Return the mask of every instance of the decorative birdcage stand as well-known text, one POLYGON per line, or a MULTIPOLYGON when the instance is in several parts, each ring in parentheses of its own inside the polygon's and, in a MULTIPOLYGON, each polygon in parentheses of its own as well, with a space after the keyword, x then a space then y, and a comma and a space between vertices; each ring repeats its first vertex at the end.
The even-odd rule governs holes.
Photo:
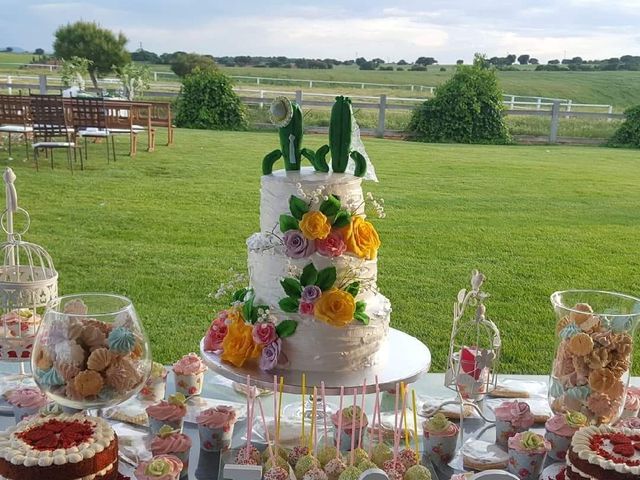
POLYGON ((489 295, 480 289, 486 277, 475 269, 472 273, 470 290, 463 289, 459 291, 455 305, 448 361, 444 385, 457 393, 458 399, 443 403, 433 411, 435 413, 446 405, 459 405, 461 410, 461 432, 463 432, 462 423, 464 419, 464 410, 469 407, 476 411, 485 422, 494 423, 495 421, 486 417, 483 412, 482 401, 487 393, 491 392, 497 386, 497 371, 501 347, 501 338, 497 325, 485 317, 486 309, 484 301, 489 295), (472 315, 469 311, 470 307, 476 309, 472 315))
POLYGON ((0 361, 20 363, 20 373, 14 380, 26 377, 24 363, 30 360, 34 339, 40 324, 44 308, 49 301, 57 297, 58 289, 57 285, 58 277, 51 258, 45 249, 38 245, 21 240, 23 235, 27 232, 30 224, 30 218, 27 212, 18 206, 17 195, 14 183, 16 176, 10 168, 6 168, 3 175, 6 191, 6 207, 0 219, 1 227, 7 235, 7 240, 0 245, 2 254, 3 264, 0 268, 0 349, 0 361), (22 214, 25 222, 20 231, 15 232, 14 217, 16 213, 22 214))

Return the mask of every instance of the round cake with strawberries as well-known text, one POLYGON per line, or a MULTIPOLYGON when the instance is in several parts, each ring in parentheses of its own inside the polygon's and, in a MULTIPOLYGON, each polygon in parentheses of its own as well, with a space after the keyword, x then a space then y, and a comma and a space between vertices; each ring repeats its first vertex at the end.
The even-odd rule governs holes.
POLYGON ((584 427, 574 434, 566 460, 567 465, 566 478, 570 480, 628 480, 640 478, 640 429, 616 428, 603 425, 598 427, 592 426, 584 427))
POLYGON ((47 416, 38 416, 23 421, 5 431, 0 433, 0 476, 12 480, 73 480, 77 479, 106 480, 114 480, 118 478, 118 447, 117 436, 108 423, 101 418, 85 416, 81 414, 62 414, 47 416))

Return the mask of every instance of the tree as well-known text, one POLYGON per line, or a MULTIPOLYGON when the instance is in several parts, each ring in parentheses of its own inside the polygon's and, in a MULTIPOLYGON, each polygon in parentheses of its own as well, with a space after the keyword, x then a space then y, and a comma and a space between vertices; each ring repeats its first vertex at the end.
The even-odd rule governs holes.
POLYGON ((514 54, 510 54, 505 57, 505 64, 508 65, 512 65, 516 60, 516 55, 514 54))
POLYGON ((432 65, 436 63, 438 63, 436 59, 432 57, 419 57, 414 63, 418 65, 422 65, 427 66, 432 65))
POLYGON ((142 65, 131 62, 123 67, 115 69, 116 76, 121 80, 125 96, 131 101, 137 96, 142 96, 143 92, 150 88, 151 72, 147 65, 142 65))
POLYGON ((366 58, 362 57, 357 57, 355 61, 356 65, 360 66, 365 63, 367 62, 366 58))
POLYGON ((629 108, 624 112, 625 116, 625 121, 619 126, 617 130, 609 141, 609 145, 614 146, 624 146, 640 148, 640 105, 629 108))
POLYGON ((481 143, 507 143, 510 139, 503 116, 502 91, 498 85, 495 69, 485 68, 486 60, 482 55, 476 55, 473 66, 459 66, 453 76, 446 82, 438 87, 433 98, 428 100, 414 110, 408 129, 418 140, 432 142, 481 143))
POLYGON ((180 127, 222 130, 245 129, 247 125, 246 114, 239 98, 233 90, 231 79, 217 70, 196 68, 183 79, 181 93, 177 100, 176 125, 180 127))
POLYGON ((97 90, 98 86, 97 77, 102 74, 110 73, 114 67, 122 67, 130 62, 130 56, 125 47, 128 39, 121 33, 115 34, 109 30, 100 27, 97 23, 80 21, 59 27, 55 33, 54 50, 56 57, 61 59, 75 57, 86 58, 92 62, 89 68, 89 73, 94 86, 97 90))
POLYGON ((530 59, 530 55, 526 54, 521 54, 521 55, 517 57, 517 60, 520 65, 526 65, 528 64, 530 59))
POLYGON ((401 65, 403 66, 409 64, 403 59, 402 59, 397 62, 397 65, 401 65))
POLYGON ((246 66, 251 64, 251 57, 249 56, 237 56, 233 58, 237 66, 246 66))
POLYGON ((194 53, 180 53, 173 58, 170 64, 173 72, 180 77, 184 77, 192 72, 197 67, 204 70, 207 69, 216 69, 217 67, 212 58, 194 53))
POLYGON ((370 61, 373 63, 377 66, 378 66, 385 63, 383 59, 379 58, 375 58, 370 61))
POLYGON ((39 55, 44 55, 44 49, 41 48, 37 48, 34 50, 34 54, 39 55))
POLYGON ((579 65, 583 63, 583 59, 581 57, 577 56, 571 59, 571 63, 577 65, 579 65))
POLYGON ((556 65, 560 64, 560 61, 557 59, 552 59, 554 60, 549 60, 547 63, 550 65, 556 65))
POLYGON ((157 64, 161 63, 160 58, 156 53, 142 49, 139 49, 131 53, 131 58, 133 61, 150 63, 157 64))
POLYGON ((539 64, 539 60, 536 58, 530 58, 529 63, 529 64, 533 65, 537 65, 539 64))
POLYGON ((463 59, 458 59, 456 62, 457 65, 463 65, 464 61, 463 59))
POLYGON ((86 58, 74 57, 70 57, 72 58, 63 60, 61 70, 61 79, 63 84, 67 87, 72 87, 76 86, 81 91, 85 91, 85 75, 87 75, 92 62, 86 58))
POLYGON ((374 70, 378 67, 377 66, 373 61, 367 61, 359 65, 359 69, 362 70, 374 70))
POLYGON ((5 52, 13 52, 13 47, 6 47, 5 50, 5 52))

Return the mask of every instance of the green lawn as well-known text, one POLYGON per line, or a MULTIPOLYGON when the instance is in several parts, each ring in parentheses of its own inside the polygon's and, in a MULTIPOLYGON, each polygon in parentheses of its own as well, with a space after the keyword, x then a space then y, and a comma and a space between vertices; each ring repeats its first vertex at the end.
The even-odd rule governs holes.
MULTIPOLYGON (((422 338, 432 348, 435 369, 443 369, 450 331, 452 307, 457 291, 467 284, 471 269, 478 268, 487 274, 488 313, 504 334, 503 372, 548 373, 553 353, 554 317, 547 298, 553 290, 571 288, 598 288, 640 294, 638 270, 638 236, 640 232, 640 165, 638 151, 572 147, 431 145, 367 138, 366 143, 381 180, 379 184, 366 183, 365 188, 385 198, 387 219, 375 221, 383 241, 379 267, 379 287, 394 303, 393 326, 422 338)), ((20 204, 32 214, 32 228, 26 238, 48 248, 60 273, 60 292, 113 291, 132 297, 150 335, 157 360, 168 362, 196 347, 217 307, 207 295, 227 278, 229 267, 243 272, 246 260, 245 239, 258 228, 260 161, 263 155, 277 146, 276 133, 230 133, 179 130, 174 147, 159 146, 153 154, 142 152, 133 160, 121 154, 117 163, 107 165, 103 145, 92 146, 87 170, 70 175, 58 153, 56 170, 43 169, 38 173, 21 159, 23 151, 17 147, 14 160, 8 163, 6 152, 0 152, 0 161, 15 168, 20 204)), ((308 135, 305 144, 315 148, 327 139, 308 135)), ((121 140, 119 151, 124 154, 127 145, 121 140)))

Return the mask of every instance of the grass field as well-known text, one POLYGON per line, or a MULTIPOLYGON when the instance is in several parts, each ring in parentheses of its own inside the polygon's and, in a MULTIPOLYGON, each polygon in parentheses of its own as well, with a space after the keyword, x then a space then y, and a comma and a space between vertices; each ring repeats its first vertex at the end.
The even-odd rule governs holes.
MULTIPOLYGON (((640 294, 637 239, 640 232, 640 167, 637 151, 596 148, 562 147, 434 145, 370 139, 365 142, 382 182, 364 186, 385 199, 387 219, 374 220, 383 241, 379 262, 379 287, 394 302, 393 325, 424 340, 433 350, 435 369, 442 370, 449 338, 452 307, 456 292, 468 283, 469 272, 476 267, 487 274, 488 314, 502 329, 504 345, 502 372, 547 373, 553 352, 554 317, 547 298, 553 290, 571 288, 600 288, 640 294)), ((227 279, 229 267, 244 272, 246 261, 245 239, 258 228, 260 158, 278 145, 275 133, 232 133, 178 130, 174 147, 159 146, 153 154, 142 152, 133 160, 121 154, 116 164, 107 165, 103 145, 92 145, 87 170, 71 175, 58 153, 56 170, 44 168, 38 173, 23 161, 19 147, 14 160, 8 162, 6 152, 0 152, 0 162, 15 169, 20 205, 30 211, 33 225, 26 238, 48 248, 60 273, 60 292, 111 291, 131 296, 152 340, 155 357, 167 363, 184 353, 195 349, 217 307, 208 295, 227 279)), ((317 148, 326 138, 308 135, 306 146, 317 148)), ((119 144, 119 152, 126 152, 124 141, 119 144)))

